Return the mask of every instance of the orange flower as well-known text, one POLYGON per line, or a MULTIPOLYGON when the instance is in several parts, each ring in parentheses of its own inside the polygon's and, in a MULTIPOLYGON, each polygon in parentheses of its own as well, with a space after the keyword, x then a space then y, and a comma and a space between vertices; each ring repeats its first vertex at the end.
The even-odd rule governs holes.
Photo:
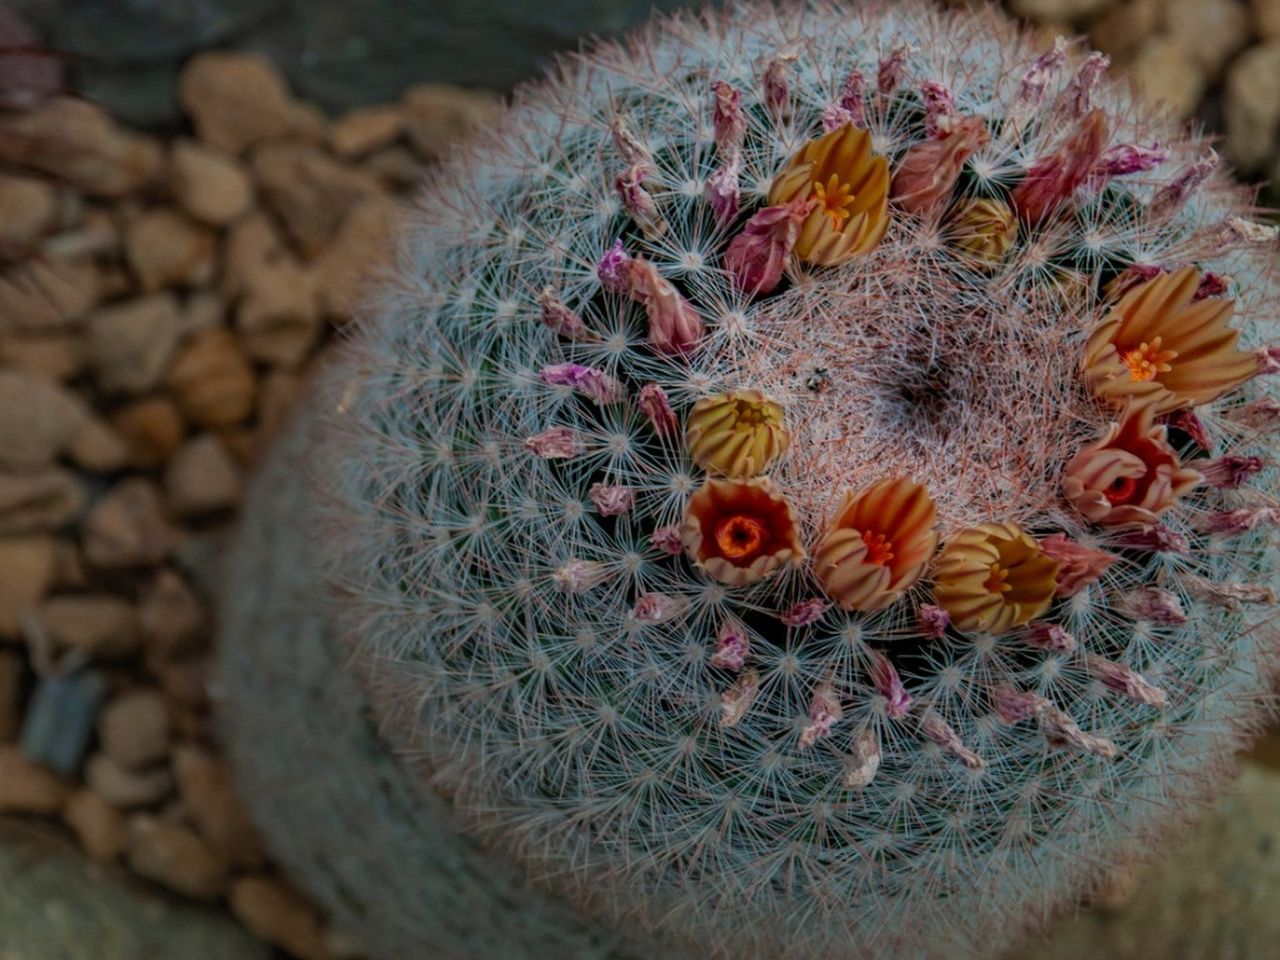
POLYGON ((1096 396, 1119 405, 1131 398, 1152 401, 1154 414, 1206 403, 1247 381, 1257 372, 1256 357, 1235 347, 1240 333, 1228 326, 1235 301, 1215 297, 1193 300, 1202 278, 1194 266, 1162 274, 1129 290, 1091 334, 1085 349, 1084 377, 1096 396))
POLYGON ((701 399, 694 406, 687 420, 685 440, 692 459, 701 469, 731 477, 746 478, 761 473, 787 449, 790 438, 783 422, 783 408, 756 390, 740 390, 701 399))
POLYGON ((1028 623, 1047 611, 1055 592, 1059 564, 1044 552, 1035 539, 1015 525, 991 522, 962 531, 945 546, 934 571, 935 595, 938 603, 951 615, 953 624, 959 629, 997 634, 1028 623))
POLYGON ((838 265, 873 249, 882 239, 888 224, 888 193, 890 181, 887 159, 872 152, 870 134, 865 130, 846 124, 806 144, 774 179, 768 199, 769 207, 787 204, 799 198, 810 198, 816 201, 814 209, 806 216, 793 250, 801 261, 823 266, 838 265))
POLYGON ((805 557, 791 508, 765 477, 743 481, 710 479, 692 495, 686 508, 682 532, 685 549, 693 561, 710 576, 723 583, 738 586, 761 580, 788 564, 798 565, 805 557))
POLYGON ((936 517, 936 508, 924 487, 906 478, 885 479, 855 494, 849 491, 814 554, 815 574, 827 594, 843 609, 875 612, 893 603, 920 578, 936 547, 938 538, 933 528, 936 517))
POLYGON ((1110 526, 1129 524, 1149 525, 1155 523, 1158 516, 1203 479, 1198 472, 1181 466, 1177 453, 1167 442, 1165 426, 1155 424, 1152 404, 1129 404, 1119 424, 1114 422, 1103 438, 1080 451, 1065 468, 1063 483, 1064 495, 1080 513, 1092 522, 1110 526))

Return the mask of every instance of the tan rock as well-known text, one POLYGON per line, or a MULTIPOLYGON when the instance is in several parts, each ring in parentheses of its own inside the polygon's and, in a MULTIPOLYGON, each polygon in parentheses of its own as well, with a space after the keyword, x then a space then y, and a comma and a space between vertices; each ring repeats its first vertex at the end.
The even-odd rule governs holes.
POLYGON ((0 474, 0 537, 53 531, 65 526, 83 510, 85 498, 84 490, 76 476, 64 469, 52 469, 41 473, 19 476, 0 474))
POLYGON ((1227 155, 1242 171, 1251 172, 1266 166, 1274 156, 1280 124, 1280 40, 1248 49, 1230 65, 1226 77, 1225 113, 1227 136, 1225 151, 1227 155))
POLYGON ((392 234, 397 206, 391 199, 379 196, 359 203, 350 210, 330 244, 316 260, 313 268, 321 306, 326 315, 345 320, 357 310, 363 300, 366 284, 390 263, 393 250, 392 234))
POLYGON ((1264 41, 1280 40, 1280 0, 1252 0, 1251 10, 1256 31, 1264 41))
POLYGON ((204 838, 237 868, 253 868, 261 865, 263 859, 257 835, 236 793, 228 765, 203 748, 194 744, 180 744, 173 749, 172 761, 179 792, 193 823, 204 838))
POLYGON ((104 209, 95 207, 85 211, 82 222, 45 240, 41 247, 42 252, 47 255, 69 260, 81 258, 115 256, 123 248, 120 232, 112 213, 104 209))
POLYGON ((294 367, 303 360, 317 341, 321 331, 316 291, 310 275, 290 259, 282 259, 274 263, 262 266, 254 273, 236 312, 236 327, 247 353, 257 361, 275 366, 294 367))
POLYGON ((90 415, 87 405, 79 396, 54 381, 13 370, 0 369, 0 469, 28 472, 48 467, 65 450, 73 436, 80 432, 90 415))
POLYGON ((196 656, 177 660, 164 660, 156 666, 157 679, 171 703, 190 710, 203 711, 210 707, 209 687, 211 667, 207 657, 196 656))
POLYGON ((87 471, 97 473, 112 473, 124 467, 129 459, 126 443, 110 424, 93 413, 87 417, 79 431, 73 435, 67 446, 67 454, 73 462, 87 471))
POLYGON ((129 654, 137 649, 139 636, 137 618, 133 607, 126 601, 113 595, 99 593, 80 595, 57 595, 44 600, 37 609, 37 621, 50 641, 60 646, 81 650, 95 656, 120 656, 129 654))
POLYGON ((118 127, 101 108, 85 99, 58 96, 29 110, 0 113, 0 161, 40 171, 66 181, 92 195, 116 197, 132 192, 153 181, 161 167, 161 151, 154 141, 118 127))
POLYGON ((209 290, 200 290, 192 293, 183 305, 180 323, 180 337, 185 339, 193 335, 222 324, 227 312, 227 305, 221 297, 209 290))
POLYGON ((320 920, 313 908, 294 892, 277 881, 263 877, 246 877, 233 882, 228 894, 228 901, 235 916, 256 936, 302 960, 326 960, 327 956, 320 920))
POLYGON ((0 608, 0 638, 13 638, 19 636, 24 616, 32 611, 53 585, 56 571, 56 548, 54 538, 41 536, 0 540, 0 608))
POLYGON ((256 273, 264 267, 289 256, 284 239, 266 214, 255 211, 230 227, 224 249, 221 291, 223 298, 228 301, 238 299, 249 288, 256 273))
POLYGON ((328 132, 328 144, 335 154, 344 159, 355 159, 366 155, 395 141, 404 129, 404 114, 397 106, 375 106, 355 109, 345 114, 331 125, 328 132))
POLYGON ((225 226, 247 211, 253 200, 252 183, 247 170, 239 160, 222 150, 193 141, 179 140, 172 148, 170 167, 171 188, 187 213, 198 221, 215 226, 225 226))
POLYGON ((1194 112, 1205 91, 1206 81, 1201 70, 1179 41, 1166 35, 1155 35, 1142 42, 1129 68, 1130 74, 1139 93, 1151 103, 1166 106, 1177 119, 1185 119, 1194 112))
POLYGON ((276 370, 262 380, 258 404, 258 424, 259 438, 264 441, 274 436, 286 420, 300 392, 301 384, 298 375, 289 372, 276 370))
POLYGON ((415 187, 422 179, 426 166, 408 147, 396 145, 378 151, 367 158, 361 165, 361 169, 377 177, 388 190, 399 193, 415 187))
POLYGON ((88 328, 87 353, 98 383, 105 392, 136 394, 147 391, 159 383, 174 349, 178 333, 179 315, 177 300, 169 293, 159 293, 101 309, 91 317, 88 328))
POLYGON ((1217 79, 1228 60, 1248 43, 1250 38, 1249 12, 1244 0, 1166 0, 1164 18, 1168 33, 1187 50, 1191 58, 1211 82, 1217 79))
POLYGON ((55 569, 54 582, 56 587, 63 590, 83 590, 89 585, 80 543, 67 537, 55 539, 55 569))
MULTIPOLYGON (((428 161, 434 161, 446 156, 451 147, 471 129, 482 126, 493 119, 500 109, 500 103, 492 94, 444 85, 426 84, 410 88, 402 97, 401 104, 406 116, 405 125, 410 142, 419 156, 428 161)), ((1093 0, 1074 0, 1074 2, 1087 3, 1093 0)))
POLYGON ((143 291, 153 292, 169 287, 190 287, 209 282, 213 276, 215 265, 216 236, 209 230, 171 208, 161 207, 146 211, 127 226, 124 241, 128 262, 143 291))
POLYGON ((51 772, 28 759, 17 746, 0 744, 0 813, 21 813, 47 815, 58 813, 70 792, 69 785, 51 772))
POLYGON ((1162 0, 1128 0, 1102 11, 1088 26, 1089 43, 1095 48, 1109 55, 1118 63, 1126 61, 1132 53, 1157 27, 1160 21, 1162 0))
POLYGON ((294 100, 289 107, 287 139, 313 145, 322 145, 327 141, 328 123, 325 114, 316 104, 294 100))
POLYGON ((168 754, 170 739, 170 722, 165 699, 158 688, 135 688, 113 698, 101 710, 98 721, 99 740, 104 753, 124 768, 135 771, 161 760, 168 754))
POLYGON ((124 810, 158 804, 173 793, 174 781, 172 772, 165 766, 145 771, 131 771, 119 764, 104 753, 98 753, 89 758, 85 768, 85 778, 87 785, 107 803, 117 809, 124 810))
POLYGON ((254 172, 267 202, 283 221, 287 234, 307 258, 316 255, 330 238, 351 206, 358 201, 379 194, 380 187, 376 179, 361 171, 344 167, 319 149, 296 143, 269 143, 256 150, 252 160, 254 172))
POLYGON ((198 425, 208 427, 230 427, 243 421, 252 413, 255 391, 255 380, 252 368, 232 334, 219 326, 197 335, 179 351, 168 373, 167 382, 185 416, 198 425))
POLYGON ((100 272, 92 262, 87 260, 70 260, 57 257, 26 258, 0 272, 0 332, 55 329, 68 326, 83 318, 99 301, 101 290, 100 272))
POLYGON ((22 690, 24 669, 23 662, 17 653, 0 648, 0 744, 7 744, 16 739, 21 727, 22 690))
POLYGON ((137 815, 130 819, 127 830, 126 858, 130 867, 138 874, 194 899, 213 900, 221 893, 226 878, 226 863, 193 832, 180 824, 168 823, 151 816, 137 815))
POLYGON ((124 849, 126 832, 126 821, 123 815, 90 789, 80 789, 69 797, 62 810, 63 819, 76 835, 87 856, 96 862, 109 862, 115 860, 124 849))
POLYGON ((195 437, 185 443, 172 458, 166 468, 164 479, 169 504, 173 513, 180 517, 197 517, 232 507, 237 503, 242 493, 243 483, 240 470, 217 436, 207 433, 195 437))
POLYGON ((267 60, 254 54, 228 51, 213 51, 198 54, 185 67, 179 81, 179 102, 192 120, 198 136, 208 144, 237 155, 262 140, 280 136, 288 131, 291 120, 290 99, 283 80, 267 60))
POLYGON ((55 187, 45 180, 0 172, 0 243, 16 252, 30 248, 43 236, 54 229, 58 222, 60 211, 59 195, 55 187))
POLYGON ((117 483, 92 508, 85 521, 83 534, 85 557, 95 568, 114 569, 156 564, 165 558, 175 545, 176 535, 164 517, 162 499, 156 486, 152 481, 139 477, 131 477, 117 483))
POLYGON ((0 337, 0 364, 33 375, 60 381, 72 379, 82 371, 85 363, 81 340, 77 335, 61 332, 36 333, 16 332, 0 337))
POLYGON ((131 465, 143 469, 154 469, 164 464, 180 444, 185 433, 185 422, 175 403, 166 397, 154 396, 133 402, 117 410, 113 416, 113 425, 124 440, 131 465))
POLYGON ((204 604, 182 577, 171 568, 159 569, 141 593, 138 612, 140 625, 149 649, 166 658, 198 648, 208 639, 209 614, 204 604))

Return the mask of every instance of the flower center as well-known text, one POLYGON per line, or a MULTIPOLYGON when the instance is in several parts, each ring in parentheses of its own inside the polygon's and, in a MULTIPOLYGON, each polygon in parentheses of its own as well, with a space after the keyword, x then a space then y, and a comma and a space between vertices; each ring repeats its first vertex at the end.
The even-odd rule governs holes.
POLYGON ((884 566, 888 564, 894 559, 893 544, 885 534, 871 531, 862 531, 861 536, 867 550, 865 561, 873 565, 884 566))
POLYGON ((837 174, 832 174, 825 185, 818 181, 813 182, 812 195, 819 203, 825 215, 829 216, 833 230, 839 230, 844 222, 851 216, 848 208, 854 199, 849 185, 841 182, 837 174))
POLYGON ((989 593, 1004 594, 1012 591, 1012 585, 1008 582, 1009 572, 998 562, 992 562, 989 567, 989 576, 983 588, 989 593))
POLYGON ((1128 502, 1133 496, 1137 489, 1138 483, 1137 479, 1133 477, 1118 477, 1104 490, 1104 494, 1110 503, 1115 504, 1128 502))
POLYGON ((1169 362, 1177 357, 1177 350, 1161 350, 1162 337, 1156 336, 1149 342, 1143 342, 1136 348, 1122 353, 1122 359, 1129 370, 1132 382, 1144 382, 1154 380, 1158 374, 1170 372, 1172 368, 1169 362))
POLYGON ((738 559, 758 552, 765 538, 766 531, 764 525, 757 519, 743 515, 733 515, 719 523, 715 530, 716 541, 722 555, 728 559, 738 559))

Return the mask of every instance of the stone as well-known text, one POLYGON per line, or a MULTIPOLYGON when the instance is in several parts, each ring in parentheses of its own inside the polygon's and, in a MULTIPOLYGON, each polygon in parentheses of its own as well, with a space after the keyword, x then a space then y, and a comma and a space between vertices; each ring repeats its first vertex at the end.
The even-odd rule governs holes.
POLYGON ((210 230, 173 209, 160 206, 142 214, 126 226, 124 242, 129 265, 144 292, 152 292, 171 287, 193 287, 211 281, 215 267, 216 237, 210 230))
POLYGON ((209 290, 199 290, 192 293, 183 305, 180 326, 180 338, 185 339, 195 334, 222 324, 227 312, 227 306, 221 297, 209 290))
POLYGON ((300 392, 301 384, 298 375, 285 371, 277 370, 272 372, 263 379, 259 393, 257 413, 258 432, 260 440, 268 440, 283 426, 300 392))
POLYGON ((1229 66, 1226 77, 1225 115, 1227 136, 1225 150, 1229 159, 1244 172, 1252 172, 1262 168, 1271 161, 1275 151, 1280 120, 1280 40, 1248 49, 1229 66))
POLYGON ((273 263, 261 266, 252 276, 247 290, 236 311, 236 327, 246 351, 254 360, 274 366, 294 367, 306 357, 321 335, 316 290, 310 274, 290 259, 282 259, 273 263))
POLYGON ((211 51, 198 54, 185 67, 179 81, 179 102, 192 121, 199 138, 210 145, 238 155, 260 141, 281 136, 289 130, 291 119, 290 98, 284 82, 269 61, 254 54, 232 51, 211 51))
POLYGON ((58 192, 55 187, 46 181, 32 177, 0 172, 0 244, 15 252, 21 252, 31 247, 43 236, 54 228, 58 222, 60 207, 58 192))
POLYGON ((1109 5, 1109 0, 1011 0, 1010 7, 1015 14, 1036 22, 1049 21, 1067 22, 1095 13, 1109 5))
POLYGON ((251 876, 239 879, 232 883, 228 895, 228 901, 234 915, 253 933, 267 942, 302 960, 325 960, 327 956, 320 920, 313 908, 294 892, 279 882, 265 877, 251 876))
POLYGON ((355 109, 343 115, 330 126, 328 133, 328 143, 334 153, 341 158, 349 160, 358 158, 391 144, 399 137, 404 128, 404 116, 402 111, 394 106, 375 106, 355 109))
POLYGON ((56 595, 43 601, 37 609, 36 619, 49 640, 58 646, 80 650, 90 655, 107 657, 128 655, 137 649, 139 636, 137 618, 132 604, 111 594, 99 593, 79 595, 56 595))
POLYGON ((103 753, 98 753, 89 759, 85 769, 85 780, 87 785, 106 802, 116 809, 125 810, 158 804, 173 793, 174 783, 172 772, 166 767, 137 772, 128 770, 103 753))
POLYGON ((301 144, 281 142, 265 144, 254 153, 252 165, 260 187, 268 204, 280 217, 289 236, 303 255, 309 258, 320 252, 354 203, 381 193, 376 179, 361 171, 344 167, 321 150, 301 144))
POLYGON ((164 480, 170 508, 175 515, 183 518, 198 517, 233 507, 238 501, 242 493, 243 484, 241 472, 217 436, 206 433, 195 437, 185 443, 171 459, 165 471, 164 480))
POLYGON ((76 377, 84 368, 85 363, 81 340, 78 335, 62 332, 39 332, 35 333, 15 332, 0 337, 0 365, 40 377, 61 381, 65 381, 76 377))
POLYGON ((1249 11, 1244 0, 1165 0, 1164 20, 1168 33, 1180 43, 1210 82, 1218 78, 1227 62, 1250 41, 1249 11))
POLYGON ((253 185, 247 170, 239 160, 221 150, 191 140, 179 140, 172 148, 170 167, 171 189, 188 214, 198 221, 215 226, 225 226, 245 213, 253 202, 253 185))
POLYGON ((156 386, 164 373, 177 341, 179 316, 177 300, 170 293, 158 293, 104 308, 90 318, 87 331, 87 354, 99 386, 108 394, 140 394, 156 386))
POLYGON ((72 436, 66 448, 67 455, 76 464, 85 470, 94 473, 112 473, 124 467, 128 460, 128 451, 123 439, 108 422, 104 421, 95 413, 91 413, 83 422, 81 429, 72 436))
MULTIPOLYGON (((20 742, 24 755, 61 777, 71 777, 81 769, 94 730, 97 714, 106 693, 108 681, 101 671, 86 667, 37 676, 24 714, 20 742)), ((55 652, 45 650, 41 658, 66 661, 55 652)))
POLYGON ((344 320, 349 318, 362 302, 365 286, 379 268, 389 264, 393 249, 393 226, 397 204, 389 198, 379 196, 357 204, 348 213, 331 242, 316 260, 313 269, 321 306, 326 315, 344 320))
POLYGON ((85 853, 92 860, 98 862, 109 862, 115 860, 125 848, 126 822, 124 815, 91 790, 81 789, 71 795, 64 804, 62 811, 63 820, 72 829, 85 853))
POLYGON ((126 769, 134 771, 160 761, 168 754, 170 737, 170 721, 165 699, 158 688, 138 688, 119 695, 107 703, 100 713, 98 726, 101 748, 106 755, 126 769))
POLYGON ((426 166, 408 147, 395 145, 374 153, 363 162, 361 169, 377 177, 387 189, 397 192, 408 190, 418 184, 422 179, 426 166))
POLYGON ((153 565, 163 560, 173 548, 177 536, 164 517, 161 495, 153 482, 142 477, 131 477, 117 483, 91 508, 84 525, 83 536, 85 557, 93 566, 104 569, 114 569, 153 565))
POLYGON ((38 171, 67 182, 93 196, 118 197, 136 191, 155 180, 162 163, 160 147, 151 139, 125 130, 116 125, 103 109, 86 100, 69 97, 55 97, 28 110, 0 113, 0 161, 38 171))
POLYGON ((50 532, 64 527, 74 519, 84 507, 85 493, 80 481, 71 472, 61 469, 52 469, 38 474, 18 476, 0 474, 0 537, 5 536, 50 532))
POLYGON ((0 468, 21 472, 33 472, 50 466, 82 428, 90 415, 88 407, 80 397, 55 381, 12 370, 0 369, 0 468))
POLYGON ((249 869, 260 866, 263 859, 257 835, 235 790, 230 768, 226 763, 198 745, 188 743, 174 746, 172 761, 179 792, 191 820, 201 835, 235 867, 249 869))
POLYGON ((26 258, 0 272, 0 332, 64 328, 82 319, 99 301, 101 293, 101 273, 92 261, 49 256, 26 258))
POLYGON ((1120 62, 1126 60, 1136 47, 1157 29, 1160 22, 1162 0, 1127 0, 1101 12, 1088 26, 1089 44, 1120 62))
POLYGON ((1138 91, 1149 103, 1166 106, 1177 119, 1185 119, 1193 113, 1204 94, 1206 82, 1202 71, 1179 41, 1166 35, 1156 35, 1150 37, 1141 44, 1129 68, 1129 72, 1138 91))
POLYGON ((113 414, 112 421, 116 430, 123 438, 131 465, 141 469, 156 469, 164 464, 181 443, 186 427, 184 419, 176 404, 169 397, 153 396, 135 401, 120 408, 113 414))
POLYGON ((1257 32, 1264 41, 1280 40, 1280 0, 1252 0, 1251 6, 1254 23, 1257 32))
POLYGON ((0 540, 0 604, 0 638, 15 638, 20 635, 23 619, 39 602, 53 586, 56 569, 56 546, 52 537, 36 536, 0 540))
POLYGON ((140 626, 148 649, 166 658, 196 649, 208 640, 209 613, 205 606, 182 577, 172 569, 164 568, 157 571, 141 593, 138 612, 140 626))
POLYGON ((92 257, 113 257, 121 250, 121 234, 113 214, 105 209, 94 207, 84 211, 83 221, 45 240, 40 249, 45 254, 68 260, 92 257))
POLYGON ((328 123, 323 110, 315 104, 301 101, 292 101, 289 108, 287 139, 312 145, 324 145, 327 139, 328 123))
POLYGON ((229 229, 224 249, 222 278, 220 291, 224 300, 231 301, 241 297, 249 287, 256 273, 264 267, 289 256, 283 238, 267 215, 259 211, 250 214, 236 223, 229 229))
POLYGON ((253 410, 256 383, 252 368, 232 334, 219 326, 197 335, 179 351, 165 379, 184 415, 198 426, 214 428, 231 427, 246 420, 253 410))
POLYGON ((174 704, 190 710, 203 711, 208 709, 211 703, 209 690, 211 667, 208 659, 202 655, 178 660, 165 660, 156 666, 157 679, 169 700, 174 704))
POLYGON ((24 667, 23 662, 17 653, 0 649, 0 744, 10 744, 17 735, 21 725, 22 694, 24 667))
MULTIPOLYGON (((501 107, 496 97, 488 93, 439 84, 420 84, 407 90, 400 101, 405 114, 405 127, 410 143, 421 158, 429 162, 444 158, 456 142, 472 129, 482 126, 493 119, 501 107)), ((1086 4, 1091 0, 1075 0, 1086 4)))
POLYGON ((70 787, 66 782, 49 771, 31 761, 14 745, 0 745, 0 813, 16 813, 50 815, 58 813, 70 792, 70 787))
POLYGON ((222 891, 226 876, 226 863, 191 830, 179 824, 166 822, 151 816, 137 815, 130 819, 127 827, 126 858, 129 865, 136 873, 193 899, 214 901, 222 891))

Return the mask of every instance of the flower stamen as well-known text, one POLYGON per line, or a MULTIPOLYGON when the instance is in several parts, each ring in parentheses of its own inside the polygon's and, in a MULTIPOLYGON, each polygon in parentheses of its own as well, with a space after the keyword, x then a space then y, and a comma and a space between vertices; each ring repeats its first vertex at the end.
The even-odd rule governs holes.
POLYGON ((1122 352, 1121 357, 1123 362, 1128 369, 1132 382, 1145 382, 1153 380, 1160 374, 1169 372, 1173 369, 1170 362, 1178 356, 1177 350, 1161 350, 1163 337, 1157 335, 1149 343, 1144 341, 1137 348, 1122 352))
POLYGON ((715 533, 717 544, 725 557, 736 559, 749 555, 758 551, 765 537, 766 531, 763 524, 754 518, 742 515, 733 515, 717 525, 715 533))
POLYGON ((861 532, 862 537, 867 549, 865 562, 878 566, 887 566, 894 558, 894 544, 888 538, 886 534, 869 530, 861 532))
POLYGON ((823 213, 830 219, 833 230, 839 230, 843 224, 851 215, 847 208, 852 204, 854 198, 849 185, 840 181, 838 174, 832 173, 825 184, 815 180, 812 187, 812 195, 818 202, 823 213))

